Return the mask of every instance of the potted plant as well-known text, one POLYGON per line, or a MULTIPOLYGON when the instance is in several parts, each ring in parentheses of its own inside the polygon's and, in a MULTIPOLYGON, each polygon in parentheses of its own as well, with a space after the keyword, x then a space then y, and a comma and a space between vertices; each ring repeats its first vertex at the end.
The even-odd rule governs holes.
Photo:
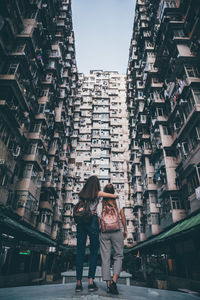
POLYGON ((46 277, 46 282, 53 282, 55 279, 55 264, 56 258, 56 254, 55 252, 53 253, 49 253, 47 258, 47 262, 46 266, 47 270, 46 277))
POLYGON ((145 264, 145 266, 144 270, 146 274, 146 278, 148 283, 150 286, 154 286, 159 289, 167 289, 167 284, 166 275, 163 264, 161 262, 157 261, 153 260, 155 261, 149 261, 149 262, 145 264))
POLYGON ((156 271, 155 275, 156 279, 157 287, 159 289, 167 289, 167 284, 166 275, 164 271, 164 270, 161 269, 163 268, 158 268, 156 271))

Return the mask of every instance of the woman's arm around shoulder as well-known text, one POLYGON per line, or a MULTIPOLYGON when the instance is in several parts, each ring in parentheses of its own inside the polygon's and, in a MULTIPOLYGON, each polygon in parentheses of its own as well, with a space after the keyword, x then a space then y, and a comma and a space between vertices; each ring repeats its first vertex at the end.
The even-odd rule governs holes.
POLYGON ((124 213, 124 209, 122 208, 120 211, 121 218, 124 229, 124 233, 123 231, 124 238, 127 238, 127 227, 126 218, 124 213))
POLYGON ((115 194, 106 193, 101 191, 98 192, 98 197, 102 197, 116 199, 117 197, 117 195, 115 194))

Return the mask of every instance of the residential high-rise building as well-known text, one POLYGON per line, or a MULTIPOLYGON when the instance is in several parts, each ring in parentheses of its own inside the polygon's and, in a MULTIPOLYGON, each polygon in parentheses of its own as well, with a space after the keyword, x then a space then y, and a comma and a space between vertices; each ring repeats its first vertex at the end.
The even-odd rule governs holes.
MULTIPOLYGON (((0 4, 0 133, 0 201, 3 214, 0 219, 3 237, 12 236, 15 241, 27 241, 38 244, 43 243, 56 246, 55 239, 62 243, 62 216, 65 211, 66 201, 66 187, 68 168, 68 161, 71 149, 71 130, 73 122, 74 98, 76 93, 77 73, 75 55, 74 35, 72 26, 71 1, 67 0, 53 1, 54 0, 8 1, 3 0, 0 4), (8 215, 4 215, 6 206, 8 215)), ((16 253, 12 253, 12 246, 7 254, 8 261, 14 261, 16 253)), ((40 252, 39 246, 36 252, 40 252)))
POLYGON ((128 228, 128 236, 125 245, 132 245, 133 222, 132 205, 129 195, 129 180, 128 176, 129 168, 129 148, 128 125, 126 99, 126 79, 124 75, 119 75, 118 72, 110 72, 99 70, 92 70, 89 75, 79 74, 79 86, 77 97, 74 103, 75 107, 74 112, 74 128, 72 138, 72 149, 69 164, 69 175, 72 179, 68 181, 67 190, 68 211, 66 211, 66 218, 64 227, 66 230, 66 244, 75 245, 75 239, 76 229, 73 223, 72 212, 73 205, 78 201, 78 194, 87 178, 92 175, 96 175, 99 177, 102 189, 107 183, 111 182, 114 186, 120 200, 125 208, 128 228))
POLYGON ((195 212, 200 208, 199 196, 200 176, 200 40, 200 22, 199 17, 200 5, 199 1, 169 0, 156 1, 148 0, 137 0, 134 25, 130 48, 127 76, 127 103, 129 111, 130 137, 131 141, 132 187, 132 197, 134 201, 135 228, 134 242, 140 242, 164 230, 168 227, 195 212))
POLYGON ((71 0, 1 0, 0 7, 0 244, 2 268, 9 275, 28 272, 31 279, 37 271, 38 277, 53 261, 48 254, 50 246, 57 250, 76 245, 76 227, 73 217, 73 208, 79 199, 78 194, 89 176, 96 175, 100 178, 101 190, 108 183, 112 183, 124 208, 127 221, 128 235, 124 245, 133 248, 126 251, 135 251, 142 250, 143 257, 152 254, 164 257, 170 274, 185 272, 187 278, 199 280, 199 240, 195 238, 199 234, 200 204, 200 5, 199 0, 137 0, 134 24, 129 54, 127 76, 121 75, 114 71, 91 70, 89 75, 78 74, 76 65, 74 33, 72 23, 71 0))

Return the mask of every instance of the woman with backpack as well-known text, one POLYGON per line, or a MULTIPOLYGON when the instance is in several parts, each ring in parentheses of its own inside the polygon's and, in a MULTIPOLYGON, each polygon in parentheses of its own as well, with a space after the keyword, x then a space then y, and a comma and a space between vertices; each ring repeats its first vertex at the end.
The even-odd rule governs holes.
MULTIPOLYGON (((124 240, 127 236, 127 227, 125 215, 120 203, 118 199, 108 198, 103 198, 102 202, 98 205, 97 209, 97 213, 99 218, 100 231, 100 249, 102 261, 102 274, 103 280, 107 282, 107 293, 118 295, 119 294, 116 283, 121 271, 122 265, 123 256, 124 240), (111 250, 112 246, 114 251, 113 257, 114 261, 113 270, 113 277, 111 282, 110 266, 111 256, 111 250)), ((104 189, 104 192, 114 194, 114 188, 112 184, 107 184, 104 189)))
POLYGON ((100 184, 99 180, 97 176, 91 176, 87 180, 79 194, 80 201, 76 206, 74 212, 75 221, 77 221, 77 245, 76 268, 76 274, 77 282, 75 291, 78 292, 83 291, 82 282, 83 264, 84 260, 87 236, 89 236, 90 242, 90 260, 88 277, 89 279, 88 291, 92 292, 98 289, 94 281, 96 269, 98 255, 99 243, 99 227, 97 213, 97 207, 99 203, 99 197, 110 198, 114 199, 117 197, 113 192, 112 194, 100 191, 100 184), (81 211, 83 211, 85 210, 87 214, 81 215, 81 211), (79 222, 77 220, 79 216, 79 222))

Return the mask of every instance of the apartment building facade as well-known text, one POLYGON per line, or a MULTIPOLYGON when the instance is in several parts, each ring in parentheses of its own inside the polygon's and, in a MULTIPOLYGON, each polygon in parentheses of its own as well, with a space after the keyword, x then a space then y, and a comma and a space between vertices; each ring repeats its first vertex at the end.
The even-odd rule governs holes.
POLYGON ((200 51, 200 21, 199 17, 200 7, 199 1, 193 1, 176 0, 172 1, 164 0, 160 1, 138 0, 136 6, 134 25, 130 48, 127 75, 127 103, 129 112, 131 164, 132 178, 131 196, 134 202, 135 228, 134 243, 141 242, 155 235, 183 219, 198 212, 200 205, 199 191, 200 187, 200 51))
MULTIPOLYGON (((5 246, 7 237, 32 243, 56 246, 56 241, 62 242, 62 232, 63 216, 65 212, 67 195, 66 187, 68 170, 68 161, 71 149, 71 130, 73 122, 74 100, 78 80, 75 55, 74 35, 72 23, 71 0, 41 0, 19 1, 1 1, 0 8, 0 138, 0 198, 1 208, 8 211, 10 217, 3 215, 1 219, 1 231, 5 246), (44 233, 34 240, 32 235, 39 233, 44 233)), ((11 260, 9 251, 13 252, 12 247, 8 247, 5 253, 5 264, 11 260)), ((36 251, 41 254, 42 248, 38 247, 36 251)), ((31 245, 27 245, 31 250, 31 245)), ((16 267, 15 273, 19 266, 16 267)))
POLYGON ((70 245, 75 245, 76 226, 73 222, 72 213, 73 205, 77 203, 78 199, 78 194, 87 178, 92 175, 96 175, 100 178, 101 190, 108 182, 113 184, 121 202, 125 209, 129 234, 124 244, 128 246, 132 245, 133 222, 132 205, 129 195, 129 180, 128 176, 129 168, 129 145, 126 94, 125 76, 117 74, 119 72, 110 72, 99 70, 92 70, 89 75, 79 74, 79 85, 77 97, 74 103, 75 107, 74 112, 74 128, 72 138, 72 149, 69 164, 69 175, 71 179, 68 183, 67 187, 68 199, 68 209, 66 219, 66 240, 63 242, 70 245))

